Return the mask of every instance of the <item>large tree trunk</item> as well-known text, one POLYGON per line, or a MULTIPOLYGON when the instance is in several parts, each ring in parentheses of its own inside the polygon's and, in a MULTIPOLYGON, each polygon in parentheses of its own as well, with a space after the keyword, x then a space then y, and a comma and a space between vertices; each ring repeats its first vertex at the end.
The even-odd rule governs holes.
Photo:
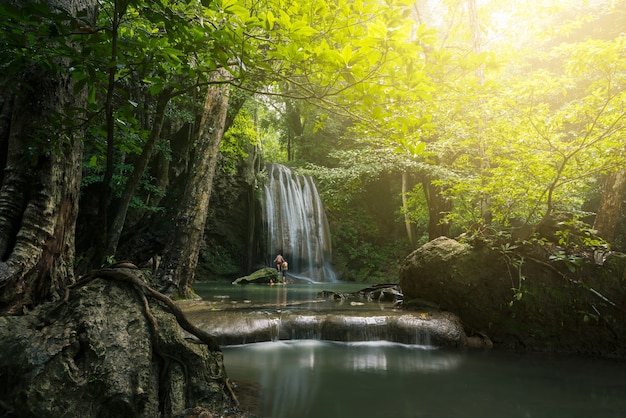
MULTIPOLYGON (((68 72, 52 74, 42 66, 31 65, 22 73, 20 79, 4 83, 16 89, 1 96, 5 99, 2 109, 12 101, 10 124, 5 131, 7 146, 6 163, 0 197, 0 312, 16 314, 45 300, 58 299, 73 278, 75 223, 78 210, 79 190, 81 178, 82 132, 74 123, 76 115, 68 115, 68 109, 84 108, 85 95, 73 92, 74 85, 68 72)), ((85 12, 92 20, 96 2, 80 0, 51 1, 47 2, 52 8, 61 7, 74 15, 85 12)), ((71 37, 61 37, 64 42, 71 37)), ((63 58, 57 64, 64 65, 63 58)), ((55 42, 58 38, 49 40, 55 42)))
POLYGON ((603 239, 610 243, 615 240, 616 227, 619 219, 626 186, 626 170, 621 170, 609 174, 605 182, 603 196, 594 223, 594 228, 603 239))
MULTIPOLYGON (((170 241, 165 249, 158 273, 158 279, 162 282, 172 283, 176 286, 178 294, 184 297, 190 294, 202 241, 213 181, 217 164, 220 143, 224 133, 226 119, 228 107, 228 85, 215 84, 208 88, 197 142, 194 149, 188 178, 183 198, 180 203, 175 222, 175 227, 170 241)), ((226 71, 221 71, 213 76, 213 81, 227 77, 226 71)))

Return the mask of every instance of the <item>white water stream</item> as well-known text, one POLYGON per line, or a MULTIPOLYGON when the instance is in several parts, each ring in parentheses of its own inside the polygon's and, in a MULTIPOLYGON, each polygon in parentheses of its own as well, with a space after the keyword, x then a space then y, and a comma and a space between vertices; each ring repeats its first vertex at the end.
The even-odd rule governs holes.
POLYGON ((268 181, 264 191, 264 233, 266 237, 267 264, 272 266, 274 257, 281 253, 289 263, 289 275, 317 282, 334 282, 338 279, 331 265, 331 236, 323 205, 312 177, 294 175, 289 168, 276 164, 267 164, 268 181))

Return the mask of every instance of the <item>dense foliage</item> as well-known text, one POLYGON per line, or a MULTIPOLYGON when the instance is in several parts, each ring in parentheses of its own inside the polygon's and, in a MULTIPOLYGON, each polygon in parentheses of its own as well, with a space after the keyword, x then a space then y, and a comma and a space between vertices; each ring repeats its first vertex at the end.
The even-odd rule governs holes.
MULTIPOLYGON (((621 228, 623 187, 603 190, 605 180, 614 180, 624 165, 626 39, 622 32, 626 2, 617 0, 546 2, 528 7, 520 2, 428 1, 389 0, 382 2, 309 0, 302 2, 276 0, 252 1, 101 0, 95 27, 63 10, 32 2, 19 7, 2 2, 1 66, 6 80, 37 65, 53 72, 70 72, 77 92, 88 91, 88 108, 69 111, 71 122, 86 128, 81 224, 101 226, 102 232, 84 234, 83 247, 99 247, 92 265, 113 259, 123 229, 128 231, 146 217, 159 212, 180 193, 180 176, 193 150, 206 88, 213 83, 228 83, 232 95, 220 165, 232 177, 260 151, 264 159, 302 167, 318 179, 331 220, 338 262, 348 278, 368 280, 377 275, 394 275, 391 265, 413 247, 435 237, 479 230, 528 231, 558 212, 566 212, 592 226, 595 212, 615 211, 600 233, 621 228), (229 76, 218 81, 210 76, 222 68, 229 76), (70 67, 58 67, 58 56, 69 58, 70 67), (610 194, 617 195, 610 205, 602 201, 610 194)), ((609 239, 616 246, 623 244, 618 235, 609 239)))
MULTIPOLYGON (((414 178, 415 188, 409 192, 408 221, 418 226, 422 236, 457 235, 465 232, 527 238, 555 217, 570 220, 558 224, 564 233, 590 234, 596 212, 613 211, 621 213, 624 186, 604 187, 605 182, 623 171, 624 163, 626 39, 621 31, 626 5, 622 2, 554 4, 549 9, 527 10, 510 3, 501 6, 495 1, 478 8, 478 26, 474 28, 468 2, 450 2, 433 10, 431 2, 416 2, 416 19, 439 29, 422 55, 427 97, 420 91, 402 90, 404 101, 421 104, 420 111, 410 110, 415 126, 398 134, 393 124, 387 124, 379 131, 360 121, 343 135, 340 149, 332 152, 338 161, 332 170, 315 169, 325 187, 329 209, 357 207, 365 189, 391 172, 396 173, 396 187, 388 189, 397 194, 402 173, 409 172, 414 178), (601 205, 599 201, 613 196, 611 205, 601 205)), ((612 233, 614 229, 623 230, 623 215, 616 215, 609 228, 596 222, 595 228, 618 249, 622 248, 621 233, 612 233)), ((342 217, 337 228, 340 232, 357 217, 342 217)), ((405 106, 393 107, 395 120, 403 120, 405 106)), ((346 241, 348 248, 355 248, 355 242, 346 241)), ((567 247, 563 239, 555 243, 567 247)))

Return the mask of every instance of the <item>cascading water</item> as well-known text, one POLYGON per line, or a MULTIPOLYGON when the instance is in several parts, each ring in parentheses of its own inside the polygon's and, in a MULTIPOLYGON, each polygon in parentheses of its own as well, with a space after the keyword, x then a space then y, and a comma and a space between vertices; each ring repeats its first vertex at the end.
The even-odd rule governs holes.
POLYGON ((266 237, 267 264, 272 265, 272 261, 277 254, 282 254, 289 263, 289 275, 317 282, 337 282, 336 275, 331 265, 331 240, 329 228, 324 209, 316 187, 311 177, 293 174, 289 168, 278 164, 271 163, 266 165, 268 176, 264 197, 264 233, 266 237))

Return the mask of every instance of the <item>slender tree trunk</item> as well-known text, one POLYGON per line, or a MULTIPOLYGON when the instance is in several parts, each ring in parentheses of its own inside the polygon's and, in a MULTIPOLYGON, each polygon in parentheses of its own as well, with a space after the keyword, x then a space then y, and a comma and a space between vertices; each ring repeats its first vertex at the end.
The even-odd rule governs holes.
MULTIPOLYGON (((194 149, 188 179, 183 198, 180 204, 175 223, 175 230, 172 237, 165 250, 162 261, 159 267, 158 277, 161 282, 172 282, 177 288, 177 293, 184 298, 190 294, 204 232, 204 229, 219 152, 220 143, 224 133, 225 124, 228 107, 228 89, 226 85, 215 84, 208 88, 197 142, 194 149)), ((227 77, 226 71, 220 71, 212 77, 214 82, 227 77)))
POLYGON ((133 171, 131 175, 127 180, 125 189, 119 202, 117 211, 108 234, 108 242, 106 252, 109 255, 114 255, 124 226, 129 205, 131 200, 134 195, 138 185, 145 172, 153 153, 154 148, 160 135, 165 117, 165 111, 170 98, 171 88, 165 88, 159 95, 157 102, 153 123, 149 137, 143 149, 141 154, 135 163, 133 171))
POLYGON ((408 198, 409 188, 408 173, 404 172, 402 174, 402 200, 404 216, 405 224, 406 229, 408 238, 412 249, 416 249, 417 243, 415 229, 414 224, 410 220, 408 204, 408 198))
POLYGON ((428 228, 429 240, 432 240, 441 236, 450 236, 450 224, 444 221, 445 215, 450 212, 452 205, 450 200, 441 195, 441 187, 434 185, 429 180, 422 183, 425 196, 427 201, 429 214, 429 223, 428 228))
POLYGON ((295 139, 302 139, 304 135, 305 125, 302 119, 301 109, 289 100, 285 102, 286 106, 287 126, 287 155, 289 162, 295 159, 295 139))
POLYGON ((116 83, 117 63, 118 30, 122 13, 120 10, 121 5, 119 0, 114 0, 114 6, 113 13, 111 17, 111 54, 109 58, 109 64, 107 90, 105 102, 106 135, 107 141, 106 162, 104 176, 99 197, 99 210, 98 214, 99 230, 99 235, 95 243, 96 252, 94 260, 92 260, 94 267, 101 265, 107 256, 113 255, 106 252, 108 242, 109 222, 108 207, 110 200, 111 192, 110 188, 113 175, 114 149, 114 140, 115 130, 113 101, 116 83))
MULTIPOLYGON (((490 167, 489 157, 487 153, 487 147, 485 135, 485 128, 487 124, 487 120, 484 114, 484 102, 481 98, 478 104, 480 111, 480 120, 477 129, 479 168, 481 175, 483 186, 485 183, 485 177, 490 167)), ((468 9, 469 21, 472 37, 472 52, 479 55, 482 51, 482 45, 477 0, 468 0, 468 9)), ((484 191, 480 197, 480 209, 482 219, 485 224, 490 224, 492 220, 491 203, 491 196, 484 191)), ((476 76, 481 86, 485 85, 485 78, 484 65, 481 64, 475 71, 476 76)))
POLYGON ((615 240, 616 225, 617 225, 620 215, 626 187, 626 170, 620 170, 609 174, 605 182, 603 196, 594 223, 594 228, 603 239, 610 243, 615 240))
MULTIPOLYGON (((85 108, 86 95, 72 91, 74 85, 68 72, 52 74, 42 67, 30 66, 18 80, 11 80, 16 92, 11 111, 10 125, 7 130, 7 149, 5 173, 0 191, 0 272, 0 313, 17 314, 46 300, 59 299, 73 280, 75 225, 78 208, 82 153, 82 132, 74 124, 75 117, 67 114, 66 109, 85 108), (17 94, 21 88, 28 88, 28 94, 17 94)), ((94 19, 95 1, 73 0, 51 1, 47 3, 52 7, 62 7, 74 15, 80 12, 89 13, 84 17, 94 19)))
MULTIPOLYGON (((479 54, 482 49, 482 44, 481 40, 478 13, 478 8, 476 0, 468 0, 468 9, 469 21, 472 37, 472 50, 475 54, 479 54)), ((478 78, 481 85, 485 83, 484 68, 481 64, 476 70, 476 75, 478 78)))

